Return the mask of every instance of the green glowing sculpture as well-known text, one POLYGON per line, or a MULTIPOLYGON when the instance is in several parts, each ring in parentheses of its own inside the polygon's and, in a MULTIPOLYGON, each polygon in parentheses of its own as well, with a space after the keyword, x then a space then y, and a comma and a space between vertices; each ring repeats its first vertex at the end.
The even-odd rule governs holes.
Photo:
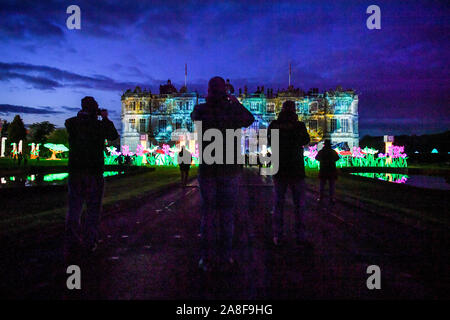
POLYGON ((62 160, 58 158, 57 159, 56 154, 57 154, 69 151, 69 149, 65 146, 62 144, 57 144, 48 143, 44 144, 44 147, 48 148, 52 153, 51 157, 46 160, 62 160))

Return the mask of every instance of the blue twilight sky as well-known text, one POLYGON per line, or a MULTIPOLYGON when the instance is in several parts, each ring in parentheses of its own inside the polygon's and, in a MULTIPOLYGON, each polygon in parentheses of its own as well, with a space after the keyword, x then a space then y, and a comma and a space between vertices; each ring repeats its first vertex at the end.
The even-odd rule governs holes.
POLYGON ((449 129, 449 88, 450 6, 448 1, 269 1, 157 1, 23 1, 0 1, 0 118, 10 120, 19 112, 26 124, 48 120, 62 127, 65 118, 72 116, 79 109, 81 97, 93 95, 101 106, 109 109, 113 120, 120 126, 120 96, 123 91, 137 84, 157 92, 160 85, 170 78, 178 88, 184 83, 184 64, 188 63, 188 88, 205 93, 208 78, 218 75, 231 79, 235 89, 247 85, 252 91, 261 85, 275 90, 287 87, 289 62, 292 62, 292 84, 305 90, 315 86, 322 90, 341 86, 354 89, 359 93, 360 127, 361 135, 432 133, 449 129), (76 3, 81 9, 81 30, 67 30, 66 25, 66 7, 76 3), (366 26, 366 8, 373 3, 381 7, 381 30, 368 30, 366 26))

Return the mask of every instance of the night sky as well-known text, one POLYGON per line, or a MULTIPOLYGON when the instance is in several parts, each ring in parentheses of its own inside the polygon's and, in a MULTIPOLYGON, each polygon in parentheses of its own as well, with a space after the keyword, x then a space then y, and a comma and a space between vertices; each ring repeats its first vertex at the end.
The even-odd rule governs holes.
POLYGON ((0 1, 0 118, 10 120, 18 112, 27 124, 48 120, 62 127, 64 119, 74 115, 79 108, 81 97, 93 95, 102 107, 108 108, 112 119, 120 127, 120 97, 123 91, 136 85, 158 92, 159 86, 170 78, 178 88, 184 83, 184 64, 188 63, 188 87, 205 94, 208 78, 217 75, 230 79, 236 90, 246 84, 252 92, 261 85, 275 90, 288 87, 288 62, 292 63, 292 83, 306 91, 310 88, 329 89, 338 86, 355 89, 359 96, 360 135, 405 134, 421 134, 449 130, 450 118, 449 34, 450 6, 447 1, 309 1, 168 1, 0 1), (81 7, 81 30, 67 30, 66 25, 66 7, 75 3, 81 7), (366 7, 376 3, 381 9, 381 30, 367 30, 366 25, 366 7))

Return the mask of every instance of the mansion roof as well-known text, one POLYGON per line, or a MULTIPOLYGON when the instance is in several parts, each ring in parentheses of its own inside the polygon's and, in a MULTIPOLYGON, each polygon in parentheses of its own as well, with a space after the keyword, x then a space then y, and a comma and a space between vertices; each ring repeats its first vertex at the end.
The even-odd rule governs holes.
MULTIPOLYGON (((226 83, 228 92, 242 98, 266 98, 266 99, 295 97, 296 98, 308 97, 311 98, 319 98, 324 96, 331 97, 353 97, 357 95, 353 89, 348 89, 344 90, 339 85, 335 90, 331 89, 321 93, 319 92, 318 88, 313 88, 306 92, 299 88, 295 88, 291 85, 286 89, 279 89, 275 92, 271 87, 265 90, 264 86, 258 86, 255 92, 249 93, 247 88, 245 85, 243 91, 240 87, 236 95, 234 88, 231 84, 228 78, 226 83)), ((201 97, 201 95, 196 91, 189 92, 187 86, 182 86, 179 91, 178 91, 169 78, 166 84, 160 85, 159 90, 159 94, 152 94, 151 89, 146 89, 142 90, 138 85, 134 90, 128 89, 122 94, 122 99, 129 97, 147 97, 151 98, 166 97, 201 97)))

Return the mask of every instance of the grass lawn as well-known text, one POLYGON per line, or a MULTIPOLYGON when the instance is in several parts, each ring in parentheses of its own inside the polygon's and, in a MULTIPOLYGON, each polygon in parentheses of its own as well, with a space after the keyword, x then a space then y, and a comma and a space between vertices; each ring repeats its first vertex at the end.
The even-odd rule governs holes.
POLYGON ((408 166, 408 168, 431 169, 443 169, 450 170, 450 164, 447 162, 439 162, 437 163, 410 163, 408 166))
MULTIPOLYGON (((2 207, 0 210, 0 240, 16 240, 35 237, 37 234, 44 235, 51 230, 56 230, 63 231, 63 225, 67 207, 67 192, 61 188, 53 192, 36 194, 24 197, 19 194, 15 197, 11 197, 2 201, 2 207)), ((118 205, 123 206, 132 205, 135 200, 147 194, 169 185, 180 181, 179 169, 174 167, 156 167, 155 171, 146 171, 128 175, 118 176, 106 181, 105 186, 105 193, 103 203, 103 208, 104 212, 108 212, 118 205)), ((197 172, 197 166, 190 169, 190 177, 196 176, 197 172)))
POLYGON ((38 161, 35 159, 29 159, 26 166, 24 165, 23 160, 20 166, 18 165, 17 161, 13 161, 13 159, 9 158, 0 158, 0 174, 1 176, 18 174, 23 172, 33 170, 34 168, 51 167, 61 166, 62 167, 67 166, 68 162, 68 159, 56 160, 48 160, 42 159, 38 161))
MULTIPOLYGON (((448 191, 425 189, 407 185, 375 180, 368 178, 353 176, 346 174, 341 174, 336 184, 336 196, 342 199, 344 198, 354 202, 361 201, 375 206, 379 208, 378 210, 384 210, 416 218, 423 221, 435 223, 442 225, 450 226, 450 218, 448 214, 448 191)), ((307 170, 308 181, 312 186, 314 190, 319 190, 318 170, 307 170)))

